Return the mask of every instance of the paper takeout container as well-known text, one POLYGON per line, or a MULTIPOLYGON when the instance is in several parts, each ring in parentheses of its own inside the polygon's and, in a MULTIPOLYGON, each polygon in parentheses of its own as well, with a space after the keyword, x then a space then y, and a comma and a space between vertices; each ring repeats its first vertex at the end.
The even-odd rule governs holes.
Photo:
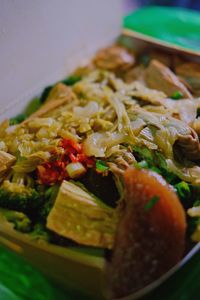
MULTIPOLYGON (((75 68, 86 61, 97 49, 113 42, 120 32, 121 16, 121 1, 111 0, 87 0, 81 1, 77 0, 41 1, 13 1, 9 0, 1 2, 0 20, 0 120, 13 116, 20 112, 31 98, 41 93, 44 87, 63 78, 75 68)), ((59 246, 36 243, 27 235, 14 231, 11 224, 7 223, 4 218, 0 216, 0 243, 28 259, 34 265, 48 276, 68 289, 77 290, 89 296, 93 299, 106 299, 106 292, 103 279, 104 258, 95 253, 81 251, 81 249, 65 248, 59 246)), ((135 299, 147 293, 159 285, 186 262, 200 248, 198 244, 185 258, 181 263, 176 266, 161 278, 141 291, 123 299, 135 299)))

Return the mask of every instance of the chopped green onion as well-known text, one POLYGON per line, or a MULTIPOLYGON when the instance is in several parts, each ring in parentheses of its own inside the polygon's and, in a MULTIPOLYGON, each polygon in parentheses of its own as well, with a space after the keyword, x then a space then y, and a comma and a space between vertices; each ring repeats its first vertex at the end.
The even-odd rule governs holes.
POLYGON ((150 200, 150 201, 146 203, 144 207, 145 211, 148 211, 153 208, 153 207, 158 201, 160 199, 159 196, 153 196, 150 200))
POLYGON ((141 161, 134 164, 135 168, 142 169, 142 168, 146 168, 147 170, 148 166, 148 163, 144 160, 141 161))
POLYGON ((153 166, 149 168, 150 170, 157 173, 161 175, 162 173, 160 169, 154 166, 153 166))
POLYGON ((183 181, 182 181, 178 183, 174 186, 177 192, 178 196, 181 196, 179 197, 184 199, 190 197, 191 193, 190 188, 188 184, 189 183, 187 183, 183 181))
POLYGON ((143 159, 149 162, 152 162, 153 160, 153 155, 152 151, 145 147, 139 146, 134 146, 133 149, 133 151, 137 153, 141 160, 142 159, 143 159))
POLYGON ((182 92, 178 91, 174 92, 171 96, 171 98, 175 100, 179 100, 179 99, 183 98, 183 96, 182 92))
POLYGON ((78 178, 86 172, 86 170, 82 163, 78 162, 71 162, 73 163, 69 163, 66 167, 67 172, 69 176, 69 177, 73 179, 78 178))
POLYGON ((96 170, 100 172, 104 172, 108 170, 109 170, 109 168, 105 162, 101 160, 97 160, 96 163, 96 170))
POLYGON ((75 84, 77 82, 81 80, 81 76, 75 75, 71 75, 73 76, 70 76, 62 81, 62 83, 64 83, 66 85, 71 86, 75 84))

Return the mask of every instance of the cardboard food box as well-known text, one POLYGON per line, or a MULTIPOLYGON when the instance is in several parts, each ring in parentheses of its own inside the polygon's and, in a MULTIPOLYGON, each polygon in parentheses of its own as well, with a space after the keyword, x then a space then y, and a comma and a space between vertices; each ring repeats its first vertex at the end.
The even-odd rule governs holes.
MULTIPOLYGON (((96 50, 114 41, 119 34, 122 14, 121 1, 111 0, 85 0, 33 1, 20 0, 20 1, 3 0, 1 3, 0 18, 0 85, 1 89, 0 102, 0 121, 20 113, 30 100, 41 93, 44 87, 66 77, 73 69, 87 61, 96 50)), ((79 291, 96 299, 107 299, 103 277, 104 259, 100 252, 84 251, 80 248, 75 249, 34 242, 28 235, 14 231, 12 225, 8 223, 1 216, 0 221, 0 243, 28 259, 33 265, 66 288, 79 291)), ((188 260, 198 249, 198 244, 184 259, 181 263, 176 266, 161 278, 141 291, 123 299, 135 299, 145 294, 160 284, 188 260)))

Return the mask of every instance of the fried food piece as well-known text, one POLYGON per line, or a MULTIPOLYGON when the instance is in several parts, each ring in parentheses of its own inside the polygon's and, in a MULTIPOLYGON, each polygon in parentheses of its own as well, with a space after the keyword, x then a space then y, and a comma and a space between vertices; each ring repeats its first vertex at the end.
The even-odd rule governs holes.
POLYGON ((184 98, 192 98, 191 94, 188 90, 175 74, 167 67, 163 64, 156 60, 152 60, 149 65, 147 69, 146 68, 145 80, 149 88, 160 90, 164 92, 168 97, 172 97, 171 96, 178 91, 181 92, 184 98))
POLYGON ((149 284, 162 275, 177 263, 182 257, 184 250, 186 224, 185 213, 175 193, 172 189, 161 176, 151 171, 130 168, 125 171, 124 177, 125 189, 125 200, 123 213, 119 223, 115 240, 113 251, 110 262, 107 263, 107 278, 111 287, 113 297, 119 297, 127 295, 140 289, 149 284))
POLYGON ((137 80, 137 81, 144 82, 145 66, 141 64, 133 68, 131 68, 126 72, 123 74, 123 79, 126 83, 130 83, 137 80))
POLYGON ((47 228, 64 237, 69 238, 80 244, 108 248, 112 248, 115 234, 117 220, 118 220, 117 214, 113 208, 109 207, 87 192, 80 187, 71 182, 63 181, 53 207, 47 219, 47 228))
POLYGON ((98 68, 111 71, 115 73, 120 73, 132 67, 135 63, 135 57, 125 48, 118 45, 112 45, 112 46, 99 50, 93 60, 93 62, 97 68, 98 68))
POLYGON ((170 68, 173 66, 173 55, 170 53, 163 50, 162 51, 158 49, 153 49, 146 55, 150 55, 149 56, 151 60, 155 59, 166 66, 170 68))

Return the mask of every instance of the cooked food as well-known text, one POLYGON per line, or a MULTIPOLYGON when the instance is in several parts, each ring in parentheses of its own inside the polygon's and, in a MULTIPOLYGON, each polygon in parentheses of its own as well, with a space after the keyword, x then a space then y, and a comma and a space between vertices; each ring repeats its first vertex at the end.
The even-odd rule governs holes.
POLYGON ((10 168, 14 163, 16 159, 15 156, 12 155, 4 151, 0 151, 0 176, 2 176, 7 173, 5 172, 10 169, 10 168))
POLYGON ((110 252, 110 260, 105 270, 114 297, 126 295, 143 287, 162 275, 181 259, 185 250, 191 248, 191 241, 200 241, 200 201, 200 146, 199 141, 200 125, 199 116, 200 100, 186 86, 171 69, 170 56, 157 56, 167 58, 167 66, 151 57, 144 61, 141 56, 121 45, 114 45, 99 51, 87 66, 78 69, 69 77, 45 89, 37 102, 37 111, 29 110, 10 120, 5 120, 0 127, 0 202, 1 212, 13 225, 14 229, 44 239, 48 243, 55 243, 67 246, 71 243, 75 246, 103 248, 110 252), (111 278, 111 273, 117 274, 111 278))
POLYGON ((117 221, 117 214, 115 210, 98 200, 95 196, 90 194, 75 184, 64 180, 61 186, 53 207, 47 219, 47 228, 63 236, 74 240, 81 244, 90 245, 108 248, 112 248, 114 239, 117 221))
POLYGON ((43 105, 35 112, 28 117, 24 122, 27 122, 31 120, 31 119, 35 119, 37 117, 41 117, 54 109, 61 106, 66 103, 70 103, 71 100, 75 97, 73 93, 70 88, 69 88, 65 85, 62 83, 58 83, 50 92, 46 100, 44 105, 43 105))
POLYGON ((200 94, 200 67, 198 63, 192 62, 185 62, 181 64, 179 64, 176 68, 176 72, 178 76, 185 80, 190 87, 195 96, 199 96, 200 94))
POLYGON ((148 86, 151 88, 155 88, 156 89, 161 90, 166 93, 169 97, 173 96, 176 92, 177 90, 181 93, 184 98, 191 98, 192 96, 185 86, 184 85, 174 73, 167 67, 160 62, 156 60, 152 60, 146 70, 145 78, 148 86))
POLYGON ((124 176, 125 188, 124 205, 115 240, 112 257, 108 267, 108 279, 111 284, 113 296, 122 296, 131 292, 135 291, 152 282, 152 278, 156 279, 178 262, 181 258, 184 251, 186 222, 185 213, 174 190, 169 185, 160 175, 148 170, 140 170, 132 168, 128 168, 125 172, 124 176))
POLYGON ((118 45, 113 45, 113 46, 99 50, 94 58, 93 62, 96 67, 100 69, 112 71, 116 73, 123 73, 121 72, 126 71, 135 65, 135 58, 133 54, 132 54, 125 48, 118 45))

